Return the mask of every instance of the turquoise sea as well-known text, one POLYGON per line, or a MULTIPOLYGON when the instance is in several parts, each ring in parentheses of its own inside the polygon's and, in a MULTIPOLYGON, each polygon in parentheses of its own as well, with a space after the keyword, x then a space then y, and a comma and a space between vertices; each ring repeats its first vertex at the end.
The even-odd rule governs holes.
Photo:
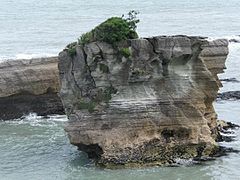
MULTIPOLYGON (((137 30, 142 37, 157 35, 172 35, 181 34, 203 36, 214 38, 224 38, 240 40, 240 0, 145 0, 120 0, 93 0, 89 1, 84 0, 0 0, 0 61, 37 57, 55 56, 70 42, 74 41, 83 33, 90 30, 99 23, 111 16, 120 16, 132 9, 140 11, 140 22, 137 30)), ((75 147, 69 144, 67 137, 63 129, 64 124, 67 120, 65 116, 53 116, 46 118, 40 117, 33 113, 21 119, 4 122, 0 120, 0 180, 71 180, 75 179, 82 180, 189 180, 216 180, 240 180, 240 154, 233 153, 228 156, 221 157, 214 161, 204 162, 198 165, 193 165, 191 161, 181 161, 179 167, 157 167, 134 169, 123 169, 113 170, 97 168, 86 156, 75 147)), ((220 75, 220 78, 235 78, 240 80, 240 43, 229 43, 230 53, 226 62, 227 69, 225 73, 220 75)), ((220 117, 218 118, 240 124, 240 101, 219 101, 214 104, 220 117)), ((240 130, 235 130, 235 141, 221 143, 222 145, 240 150, 240 130)), ((240 83, 224 82, 221 91, 240 90, 240 83)))

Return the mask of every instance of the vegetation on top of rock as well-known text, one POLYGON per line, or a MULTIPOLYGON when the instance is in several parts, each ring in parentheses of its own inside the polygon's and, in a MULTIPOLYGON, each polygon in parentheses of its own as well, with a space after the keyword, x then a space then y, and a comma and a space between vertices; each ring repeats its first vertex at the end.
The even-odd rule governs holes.
MULTIPOLYGON (((128 23, 130 28, 135 31, 137 27, 137 23, 141 22, 139 21, 141 20, 137 19, 137 14, 138 16, 139 12, 134 10, 132 10, 128 12, 128 17, 125 19, 128 23)), ((122 18, 124 18, 124 15, 122 15, 122 18)))
POLYGON ((68 44, 66 47, 66 49, 69 55, 72 57, 76 55, 76 50, 77 42, 75 42, 68 44))
MULTIPOLYGON (((113 45, 114 47, 119 42, 129 39, 134 39, 138 38, 138 35, 136 31, 137 25, 140 21, 140 20, 136 18, 139 13, 139 12, 132 10, 127 14, 126 19, 124 14, 120 17, 112 17, 108 19, 99 25, 89 32, 82 34, 78 40, 78 42, 73 42, 66 46, 66 49, 69 55, 73 58, 76 54, 76 47, 79 45, 83 45, 96 41, 106 42, 113 45)), ((120 49, 120 53, 125 57, 129 57, 130 53, 129 49, 120 49)))
POLYGON ((104 22, 99 25, 89 32, 86 33, 81 36, 78 40, 78 44, 84 45, 91 42, 98 41, 106 42, 113 45, 121 41, 129 39, 134 39, 138 38, 138 35, 136 31, 137 25, 139 21, 139 19, 137 19, 137 14, 139 13, 133 10, 128 13, 128 17, 126 18, 125 19, 123 14, 122 17, 112 17, 108 19, 104 22))
POLYGON ((78 40, 78 44, 83 45, 84 45, 93 41, 94 41, 94 36, 92 31, 85 33, 81 35, 81 36, 78 40))

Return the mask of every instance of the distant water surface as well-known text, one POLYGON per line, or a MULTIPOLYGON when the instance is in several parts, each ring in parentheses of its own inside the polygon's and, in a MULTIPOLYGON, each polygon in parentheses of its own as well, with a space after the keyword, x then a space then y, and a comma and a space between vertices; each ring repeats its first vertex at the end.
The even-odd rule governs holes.
POLYGON ((223 37, 236 35, 240 35, 240 0, 172 0, 113 0, 47 0, 0 0, 0 59, 7 59, 39 57, 57 55, 59 51, 63 49, 68 43, 74 41, 83 33, 88 31, 107 18, 113 16, 120 16, 132 9, 140 11, 139 17, 141 21, 139 25, 138 31, 141 36, 165 35, 180 34, 209 36, 210 37, 223 37))
MULTIPOLYGON (((132 9, 139 10, 141 22, 137 31, 142 36, 182 34, 207 36, 213 38, 220 37, 240 39, 240 0, 171 0, 147 0, 118 1, 106 0, 53 0, 0 0, 0 60, 50 56, 55 55, 70 42, 76 40, 79 35, 91 29, 96 25, 111 16, 126 13, 132 9)), ((181 167, 158 167, 134 169, 126 169, 112 170, 96 168, 84 153, 78 151, 76 147, 70 145, 67 136, 63 129, 64 124, 67 120, 65 116, 55 116, 44 118, 32 114, 22 119, 0 122, 0 180, 7 180, 80 180, 161 180, 210 180, 238 180, 240 176, 240 155, 232 153, 228 156, 219 158, 215 161, 207 162, 202 165, 191 165, 190 161, 183 162, 181 167)), ((219 115, 219 119, 223 119, 240 124, 240 101, 221 101, 214 104, 219 115)), ((220 75, 220 78, 236 78, 240 80, 239 66, 240 62, 240 43, 231 43, 229 56, 226 64, 228 68, 225 73, 220 75)), ((240 150, 240 130, 235 130, 235 141, 221 144, 240 150)), ((240 83, 224 82, 224 86, 220 91, 240 90, 240 83)))

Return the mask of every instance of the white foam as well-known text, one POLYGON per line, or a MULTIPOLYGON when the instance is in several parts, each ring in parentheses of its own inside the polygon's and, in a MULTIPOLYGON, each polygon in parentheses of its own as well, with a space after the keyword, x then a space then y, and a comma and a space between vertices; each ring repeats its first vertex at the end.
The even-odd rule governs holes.
POLYGON ((56 54, 49 54, 51 53, 42 54, 38 53, 40 54, 17 54, 15 58, 13 59, 30 59, 34 58, 49 57, 56 56, 56 54))
POLYGON ((51 121, 62 122, 67 122, 68 120, 66 115, 50 115, 46 117, 51 121))
POLYGON ((194 164, 194 163, 193 159, 189 158, 191 159, 185 159, 177 158, 176 160, 175 158, 175 163, 176 165, 189 166, 194 164))
POLYGON ((0 62, 3 62, 9 60, 13 60, 26 59, 41 58, 50 57, 57 56, 56 54, 50 53, 18 53, 20 54, 16 54, 15 56, 1 56, 0 58, 0 62))
POLYGON ((37 115, 36 113, 31 113, 28 115, 23 117, 26 121, 30 121, 36 119, 41 119, 42 117, 37 115))
POLYGON ((20 118, 6 121, 3 121, 6 123, 18 125, 23 124, 29 124, 31 126, 57 126, 58 122, 66 122, 68 120, 66 116, 64 115, 53 115, 45 117, 41 116, 39 116, 35 113, 31 113, 27 115, 20 118))

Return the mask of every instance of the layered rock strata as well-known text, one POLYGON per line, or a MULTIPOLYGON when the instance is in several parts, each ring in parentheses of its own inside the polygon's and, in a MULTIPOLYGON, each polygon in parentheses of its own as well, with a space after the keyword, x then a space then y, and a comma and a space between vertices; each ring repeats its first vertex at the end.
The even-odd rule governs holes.
POLYGON ((200 37, 176 36, 160 36, 156 37, 131 40, 121 43, 116 47, 103 42, 94 42, 81 46, 76 46, 76 54, 69 54, 67 49, 59 53, 59 69, 61 86, 60 95, 69 120, 65 129, 68 134, 71 143, 77 146, 81 150, 87 152, 89 156, 96 158, 98 164, 107 166, 116 165, 122 165, 161 164, 172 163, 178 158, 208 157, 216 153, 217 145, 215 139, 217 135, 216 115, 212 103, 216 99, 218 90, 221 84, 217 77, 217 73, 222 73, 225 66, 225 61, 228 54, 228 41, 223 39, 211 41, 200 37))
POLYGON ((18 118, 24 115, 31 113, 37 113, 38 115, 63 114, 64 112, 63 107, 60 99, 57 94, 59 91, 59 74, 57 66, 58 66, 58 57, 52 57, 50 58, 43 58, 27 60, 11 60, 0 63, 0 119, 6 120, 18 118))

